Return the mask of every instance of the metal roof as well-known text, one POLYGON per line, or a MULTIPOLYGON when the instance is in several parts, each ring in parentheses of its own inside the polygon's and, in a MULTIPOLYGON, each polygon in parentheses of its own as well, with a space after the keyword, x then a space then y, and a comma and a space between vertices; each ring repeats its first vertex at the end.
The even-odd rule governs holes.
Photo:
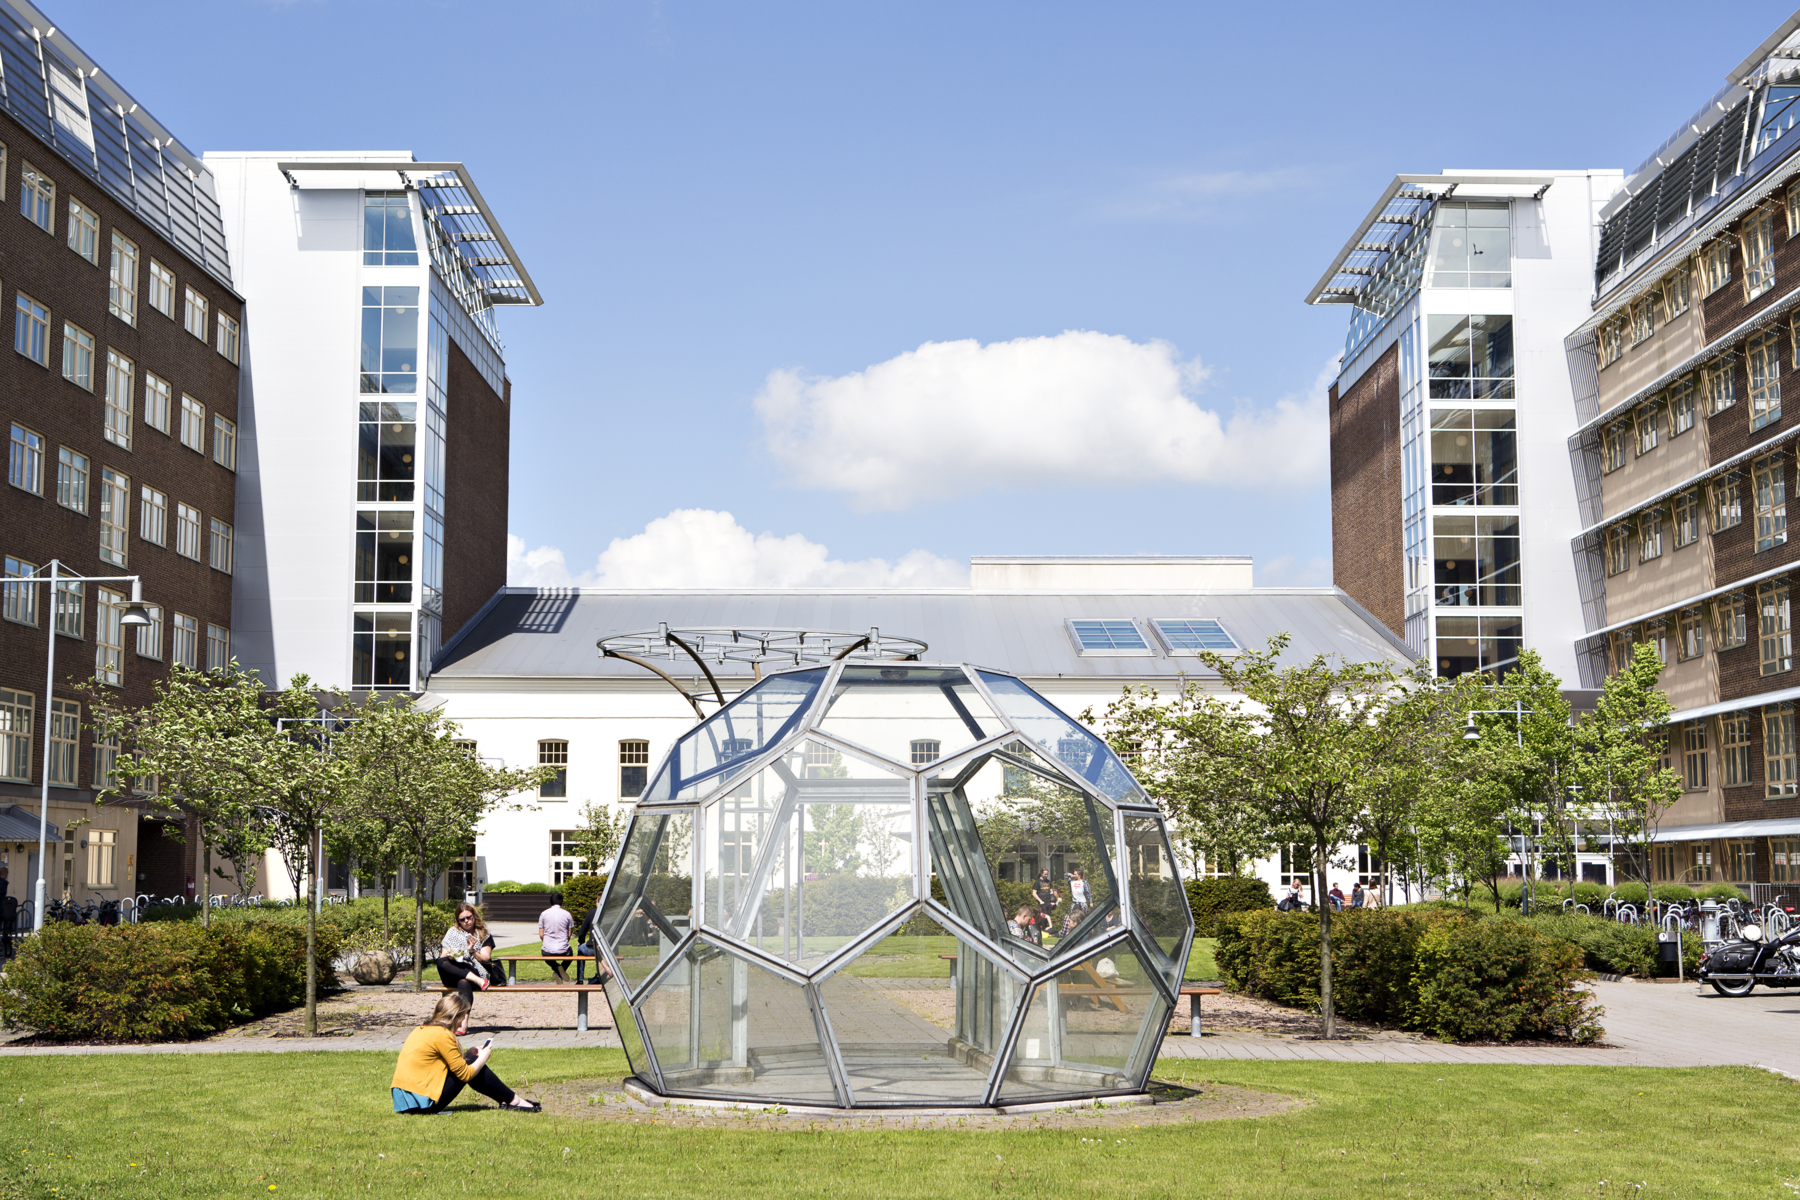
POLYGON ((1790 835, 1800 833, 1800 818, 1776 818, 1657 829, 1648 840, 1652 842, 1678 842, 1727 838, 1743 838, 1790 835))
MULTIPOLYGON (((37 842, 40 830, 40 815, 15 804, 0 810, 0 842, 37 842)), ((47 841, 57 843, 61 841, 58 824, 52 822, 47 824, 47 841)))
MULTIPOLYGON (((1193 655, 1082 656, 1068 630, 1067 621, 1078 618, 1136 619, 1154 646, 1150 619, 1206 617, 1216 619, 1245 647, 1262 647, 1271 635, 1285 631, 1294 638, 1282 661, 1293 665, 1323 653, 1357 661, 1384 661, 1403 669, 1414 660, 1405 645, 1342 591, 1332 588, 1106 592, 975 591, 970 589, 634 590, 508 588, 498 593, 438 654, 432 680, 479 679, 647 679, 642 667, 600 658, 595 643, 610 634, 658 625, 880 630, 929 643, 922 659, 934 662, 970 662, 1031 678, 1084 677, 1119 680, 1208 674, 1193 655)), ((734 663, 721 674, 747 683, 750 670, 734 663)))

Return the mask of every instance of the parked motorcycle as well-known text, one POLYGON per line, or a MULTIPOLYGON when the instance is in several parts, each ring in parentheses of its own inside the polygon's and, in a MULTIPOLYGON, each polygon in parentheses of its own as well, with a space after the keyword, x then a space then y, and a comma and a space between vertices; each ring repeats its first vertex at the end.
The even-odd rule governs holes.
POLYGON ((1699 961, 1699 979, 1710 984, 1720 995, 1738 997, 1748 995, 1758 983, 1771 987, 1800 987, 1800 928, 1774 939, 1767 937, 1759 925, 1747 925, 1742 929, 1739 937, 1722 943, 1703 953, 1699 961))

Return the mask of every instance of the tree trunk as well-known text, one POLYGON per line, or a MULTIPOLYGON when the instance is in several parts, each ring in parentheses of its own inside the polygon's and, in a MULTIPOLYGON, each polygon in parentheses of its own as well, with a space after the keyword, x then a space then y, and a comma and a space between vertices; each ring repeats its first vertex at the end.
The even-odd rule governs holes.
MULTIPOLYGON (((317 947, 316 928, 317 913, 313 889, 309 887, 305 899, 306 913, 306 985, 303 1035, 309 1038, 317 1036, 317 974, 316 951, 317 947)), ((313 867, 315 874, 318 868, 316 862, 313 867)))
POLYGON ((1326 885, 1326 849, 1322 836, 1315 843, 1315 860, 1318 878, 1316 892, 1320 917, 1320 989, 1322 1024, 1322 1036, 1326 1041, 1335 1038, 1335 1022, 1330 931, 1332 904, 1326 885))
POLYGON ((201 840, 202 855, 200 899, 202 906, 202 928, 210 928, 210 900, 211 856, 212 848, 210 842, 205 837, 203 827, 198 827, 201 840))
POLYGON ((414 961, 415 991, 422 991, 423 953, 423 910, 424 902, 421 888, 424 872, 423 856, 421 855, 415 871, 414 895, 415 905, 415 942, 414 961))
POLYGON ((391 942, 391 925, 389 904, 390 900, 391 884, 389 877, 383 876, 382 881, 383 915, 383 928, 384 942, 391 942))

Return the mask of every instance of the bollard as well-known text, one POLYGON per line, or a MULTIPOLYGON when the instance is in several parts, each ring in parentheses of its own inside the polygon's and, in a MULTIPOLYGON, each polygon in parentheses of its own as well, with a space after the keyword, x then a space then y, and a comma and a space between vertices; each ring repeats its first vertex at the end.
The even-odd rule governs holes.
POLYGON ((1700 906, 1702 917, 1702 941, 1709 946, 1719 941, 1719 906, 1716 901, 1709 899, 1702 902, 1700 906))

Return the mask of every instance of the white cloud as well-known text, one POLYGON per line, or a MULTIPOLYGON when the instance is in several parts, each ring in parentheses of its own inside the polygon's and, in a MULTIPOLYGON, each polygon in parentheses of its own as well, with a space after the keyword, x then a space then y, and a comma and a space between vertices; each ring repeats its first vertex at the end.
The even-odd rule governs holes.
POLYGON ((920 501, 946 499, 991 488, 1126 487, 1165 482, 1263 487, 1318 484, 1326 478, 1327 448, 1324 390, 1336 367, 1329 363, 1305 396, 1289 396, 1259 407, 1242 401, 1226 414, 1200 407, 1189 396, 1210 374, 1197 360, 1182 360, 1171 345, 1085 331, 984 345, 974 340, 932 342, 856 373, 809 379, 792 370, 773 370, 755 401, 769 450, 797 485, 845 492, 860 510, 900 510, 920 501))
POLYGON ((592 568, 579 574, 571 573, 561 549, 545 545, 528 551, 524 539, 508 535, 508 583, 523 586, 588 586, 616 588, 846 587, 967 586, 968 564, 915 549, 893 563, 880 558, 851 561, 830 559, 828 548, 797 533, 783 537, 770 533, 753 534, 737 523, 732 513, 701 509, 679 509, 649 522, 642 534, 613 539, 592 568))
POLYGON ((1295 555, 1282 555, 1254 567, 1254 584, 1259 587, 1308 586, 1330 586, 1333 580, 1331 559, 1324 557, 1313 557, 1301 563, 1295 555))
POLYGON ((1295 167, 1261 171, 1180 172, 1153 179, 1101 206, 1100 216, 1118 220, 1191 219, 1215 215, 1227 209, 1242 209, 1244 200, 1282 189, 1291 189, 1308 182, 1308 173, 1295 167))

